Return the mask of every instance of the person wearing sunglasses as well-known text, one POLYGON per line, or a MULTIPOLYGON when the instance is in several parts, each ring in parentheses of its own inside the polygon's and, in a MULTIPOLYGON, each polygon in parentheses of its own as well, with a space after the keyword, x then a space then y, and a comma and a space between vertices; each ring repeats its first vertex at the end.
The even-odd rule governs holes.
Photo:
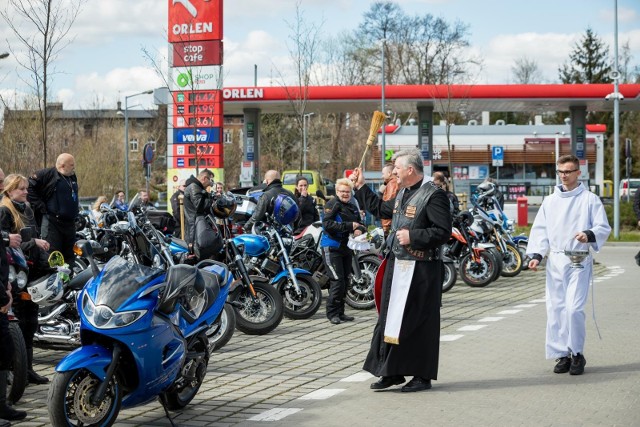
POLYGON ((572 375, 582 375, 586 364, 584 353, 586 333, 586 317, 584 312, 592 276, 593 259, 588 255, 581 264, 581 268, 575 268, 568 256, 564 253, 565 249, 577 249, 586 244, 598 252, 611 232, 603 204, 598 196, 591 192, 579 181, 580 171, 578 158, 573 155, 565 155, 558 158, 556 174, 561 178, 561 184, 556 186, 553 194, 545 198, 535 218, 529 238, 527 253, 531 258, 529 268, 535 272, 543 257, 547 256, 546 273, 546 296, 547 316, 546 339, 546 359, 557 359, 554 372, 560 374, 568 372, 572 375))

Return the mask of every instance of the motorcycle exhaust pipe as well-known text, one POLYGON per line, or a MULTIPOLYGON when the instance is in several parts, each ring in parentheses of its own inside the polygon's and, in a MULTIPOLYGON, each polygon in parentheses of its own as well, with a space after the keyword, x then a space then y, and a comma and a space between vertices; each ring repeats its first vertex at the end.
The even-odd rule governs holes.
POLYGON ((34 340, 41 342, 46 342, 67 343, 79 343, 79 338, 68 336, 57 335, 43 334, 36 333, 34 336, 34 340))
POLYGON ((51 313, 47 315, 42 317, 38 316, 38 323, 45 323, 58 316, 67 308, 67 304, 63 304, 58 307, 54 309, 51 313))

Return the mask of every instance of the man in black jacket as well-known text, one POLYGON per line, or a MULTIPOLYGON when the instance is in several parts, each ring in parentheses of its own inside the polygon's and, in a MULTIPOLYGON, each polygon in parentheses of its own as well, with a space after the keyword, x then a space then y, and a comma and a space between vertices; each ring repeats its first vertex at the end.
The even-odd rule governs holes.
POLYGON ((263 193, 259 199, 255 210, 252 216, 245 224, 244 228, 248 233, 256 222, 263 221, 268 213, 272 213, 273 207, 273 201, 279 194, 283 193, 289 195, 294 201, 296 199, 293 193, 288 190, 284 189, 279 172, 274 170, 270 170, 265 173, 264 180, 266 186, 263 193))
POLYGON ((75 220, 79 212, 78 184, 75 172, 75 160, 71 154, 65 153, 58 156, 55 167, 39 170, 29 177, 28 200, 34 212, 37 224, 40 226, 42 238, 50 243, 50 251, 57 250, 61 252, 66 262, 71 264, 75 257, 73 250, 73 246, 75 242, 75 220))
POLYGON ((205 216, 212 206, 212 199, 206 189, 213 183, 214 176, 213 172, 208 169, 204 169, 199 173, 197 177, 191 176, 186 182, 183 204, 185 223, 185 241, 192 246, 195 240, 195 227, 196 217, 201 216, 205 216))

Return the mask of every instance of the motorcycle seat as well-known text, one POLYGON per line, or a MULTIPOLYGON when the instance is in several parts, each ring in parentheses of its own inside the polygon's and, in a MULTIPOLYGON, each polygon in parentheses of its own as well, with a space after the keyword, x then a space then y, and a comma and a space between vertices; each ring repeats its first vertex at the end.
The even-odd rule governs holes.
POLYGON ((182 239, 175 237, 172 236, 171 239, 172 242, 184 248, 188 248, 188 245, 186 241, 182 239))
POLYGON ((87 268, 79 273, 76 273, 75 276, 71 279, 67 285, 68 288, 74 290, 81 290, 84 286, 92 277, 92 272, 91 268, 87 268))

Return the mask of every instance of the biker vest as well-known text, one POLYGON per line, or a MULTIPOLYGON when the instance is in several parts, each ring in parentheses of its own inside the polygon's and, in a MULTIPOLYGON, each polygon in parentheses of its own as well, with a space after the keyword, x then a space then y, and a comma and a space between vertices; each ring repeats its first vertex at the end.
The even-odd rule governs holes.
POLYGON ((420 187, 411 197, 403 207, 402 204, 403 196, 406 189, 402 189, 397 195, 395 201, 391 226, 393 234, 391 249, 397 259, 403 260, 430 261, 439 259, 440 253, 439 247, 426 250, 419 250, 413 249, 410 245, 404 246, 400 245, 397 239, 395 231, 402 229, 411 229, 415 220, 424 210, 430 198, 438 189, 429 182, 420 187))

